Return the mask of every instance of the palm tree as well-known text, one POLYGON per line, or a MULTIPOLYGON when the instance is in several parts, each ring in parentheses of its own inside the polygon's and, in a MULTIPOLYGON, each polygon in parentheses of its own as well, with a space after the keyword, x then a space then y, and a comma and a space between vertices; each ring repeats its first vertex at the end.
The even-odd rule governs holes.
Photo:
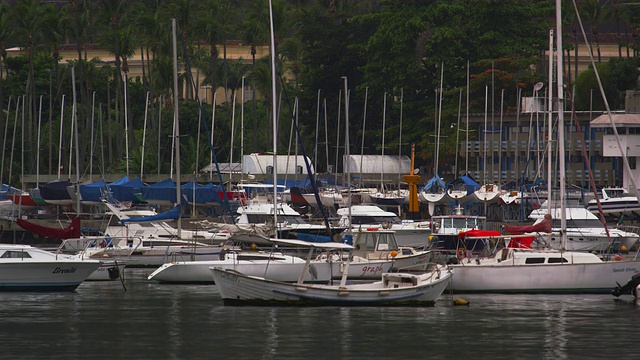
MULTIPOLYGON (((13 7, 12 17, 16 25, 16 36, 23 43, 28 55, 29 63, 29 67, 26 88, 26 93, 27 97, 24 103, 28 104, 27 111, 28 117, 25 149, 33 149, 34 128, 33 122, 36 105, 35 87, 34 78, 34 57, 36 50, 44 43, 44 9, 38 0, 22 0, 13 7)), ((33 162, 29 161, 27 168, 33 167, 33 162)))
POLYGON ((601 53, 598 36, 599 26, 609 18, 610 10, 608 7, 609 0, 602 2, 599 0, 584 0, 580 9, 582 18, 589 24, 593 42, 595 42, 598 58, 598 62, 601 62, 601 53))
MULTIPOLYGON (((13 29, 10 23, 11 18, 9 9, 7 7, 4 3, 0 3, 0 109, 4 108, 3 88, 2 83, 3 78, 2 74, 3 66, 6 70, 6 60, 7 56, 6 45, 10 42, 13 33, 13 29)), ((9 76, 8 69, 6 72, 7 79, 9 76)))
POLYGON ((284 43, 282 47, 282 51, 281 55, 285 61, 284 62, 290 69, 294 76, 295 86, 297 92, 299 90, 298 77, 301 70, 302 64, 304 57, 304 51, 302 43, 299 38, 292 37, 287 39, 284 43))
POLYGON ((228 4, 222 4, 217 0, 208 0, 203 3, 199 12, 201 15, 196 26, 197 31, 201 34, 203 39, 210 45, 210 55, 209 59, 210 63, 209 79, 209 83, 212 87, 212 94, 217 90, 217 60, 219 56, 217 45, 224 38, 222 24, 229 10, 228 4))

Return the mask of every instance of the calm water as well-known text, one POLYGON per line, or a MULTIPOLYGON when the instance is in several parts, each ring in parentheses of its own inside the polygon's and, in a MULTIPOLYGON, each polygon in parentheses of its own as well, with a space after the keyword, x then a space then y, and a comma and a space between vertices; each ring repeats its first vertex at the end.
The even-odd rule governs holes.
POLYGON ((472 358, 513 359, 639 358, 640 350, 639 332, 640 308, 628 297, 621 301, 606 295, 474 295, 460 296, 471 301, 470 307, 452 307, 450 295, 431 308, 344 308, 224 307, 214 286, 160 285, 146 281, 150 269, 126 269, 126 293, 119 282, 82 284, 75 293, 50 294, 0 293, 0 358, 75 359, 374 359, 464 359, 472 358))

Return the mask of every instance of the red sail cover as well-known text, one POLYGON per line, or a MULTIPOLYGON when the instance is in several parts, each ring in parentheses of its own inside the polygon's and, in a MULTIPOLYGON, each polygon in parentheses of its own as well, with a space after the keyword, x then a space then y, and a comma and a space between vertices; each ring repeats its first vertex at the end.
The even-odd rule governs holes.
POLYGON ((504 225, 504 231, 508 233, 516 235, 517 234, 540 232, 547 233, 552 233, 552 222, 550 218, 545 217, 545 219, 539 223, 532 225, 519 226, 511 225, 504 225))
POLYGON ((501 236, 501 234, 499 231, 485 230, 472 229, 464 232, 459 232, 459 237, 460 239, 464 238, 468 236, 473 237, 486 237, 497 236, 501 236))
POLYGON ((81 235, 80 231, 81 229, 80 218, 76 216, 72 221, 70 225, 66 228, 61 229, 57 228, 48 227, 29 222, 21 219, 16 220, 17 225, 18 225, 26 230, 38 235, 56 239, 62 239, 79 238, 81 235))

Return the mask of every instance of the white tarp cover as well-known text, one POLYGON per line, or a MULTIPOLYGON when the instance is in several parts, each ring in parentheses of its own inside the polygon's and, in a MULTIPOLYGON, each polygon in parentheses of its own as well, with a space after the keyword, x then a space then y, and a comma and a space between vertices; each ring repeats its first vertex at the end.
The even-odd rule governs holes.
MULTIPOLYGON (((264 155, 260 154, 252 154, 248 155, 243 155, 242 166, 242 174, 272 174, 273 162, 274 156, 269 154, 264 155)), ((282 175, 307 174, 304 156, 300 155, 277 155, 277 174, 282 175)), ((313 165, 309 159, 311 169, 311 173, 315 173, 313 165)))
POLYGON ((347 157, 346 154, 343 158, 343 162, 349 164, 349 172, 354 175, 359 173, 368 174, 410 174, 411 170, 411 160, 408 156, 402 155, 401 156, 395 155, 349 155, 349 162, 346 161, 347 157))

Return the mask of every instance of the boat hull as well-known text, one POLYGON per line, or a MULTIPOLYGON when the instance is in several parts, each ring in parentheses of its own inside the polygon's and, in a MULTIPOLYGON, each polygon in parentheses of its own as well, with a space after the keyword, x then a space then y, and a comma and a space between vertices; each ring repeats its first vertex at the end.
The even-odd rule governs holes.
POLYGON ((6 263, 0 263, 0 291, 73 291, 101 265, 96 261, 66 261, 60 260, 49 262, 37 262, 21 261, 6 263))
POLYGON ((616 286, 616 282, 625 283, 634 274, 640 272, 640 262, 616 261, 597 263, 568 264, 522 265, 478 265, 473 262, 469 263, 464 262, 460 265, 453 265, 455 275, 451 280, 450 290, 457 293, 610 293, 616 286))
POLYGON ((433 305, 443 293, 451 277, 451 273, 447 271, 429 273, 418 275, 396 273, 392 274, 384 274, 381 281, 365 284, 355 284, 342 287, 338 285, 313 285, 277 282, 257 277, 252 277, 228 270, 213 268, 211 270, 225 305, 279 305, 312 306, 414 306, 433 305))

